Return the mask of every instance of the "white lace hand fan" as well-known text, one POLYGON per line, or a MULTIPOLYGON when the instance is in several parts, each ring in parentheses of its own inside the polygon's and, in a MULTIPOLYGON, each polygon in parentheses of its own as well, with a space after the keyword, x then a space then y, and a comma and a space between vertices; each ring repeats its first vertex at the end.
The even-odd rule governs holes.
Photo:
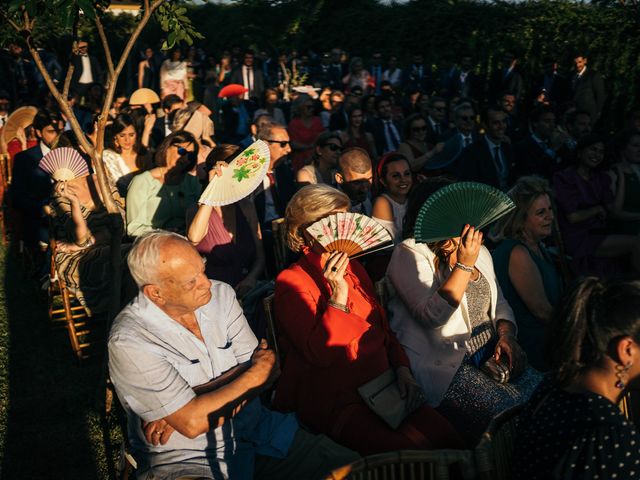
POLYGON ((270 163, 270 155, 268 145, 259 139, 251 145, 231 161, 227 167, 222 168, 222 175, 213 177, 199 199, 199 203, 214 206, 222 206, 234 203, 244 198, 253 192, 263 181, 270 163))
POLYGON ((393 246, 393 239, 387 230, 377 221, 363 214, 348 212, 340 212, 326 217, 309 226, 306 230, 327 252, 339 251, 347 253, 350 258, 354 258, 393 246))
POLYGON ((89 174, 88 164, 76 149, 66 147, 58 148, 52 150, 43 157, 39 163, 39 167, 46 172, 50 174, 55 181, 65 181, 84 176, 89 174))

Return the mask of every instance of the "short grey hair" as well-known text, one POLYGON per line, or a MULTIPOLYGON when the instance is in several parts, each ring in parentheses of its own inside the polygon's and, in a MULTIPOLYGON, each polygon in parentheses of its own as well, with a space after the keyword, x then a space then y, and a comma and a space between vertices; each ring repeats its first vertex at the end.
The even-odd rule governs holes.
POLYGON ((282 129, 286 131, 286 127, 278 123, 274 122, 270 122, 263 125, 259 130, 257 135, 258 139, 263 140, 267 140, 271 139, 274 130, 282 129))
POLYGON ((165 243, 170 240, 176 240, 181 241, 191 246, 191 244, 184 236, 171 232, 163 230, 153 230, 138 237, 130 251, 127 258, 127 263, 131 274, 138 287, 141 289, 146 285, 152 284, 158 282, 158 266, 160 262, 160 250, 165 243))

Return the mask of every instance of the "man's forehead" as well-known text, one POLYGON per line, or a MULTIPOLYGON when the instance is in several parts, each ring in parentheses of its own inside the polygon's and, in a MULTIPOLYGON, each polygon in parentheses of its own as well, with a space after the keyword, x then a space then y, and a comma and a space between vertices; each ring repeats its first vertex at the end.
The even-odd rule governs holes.
POLYGON ((346 181, 369 180, 372 178, 372 168, 363 173, 356 172, 352 170, 347 167, 344 171, 344 177, 346 181))
POLYGON ((285 141, 289 140, 289 136, 287 130, 282 128, 277 128, 279 129, 274 129, 272 132, 271 139, 274 140, 285 141))

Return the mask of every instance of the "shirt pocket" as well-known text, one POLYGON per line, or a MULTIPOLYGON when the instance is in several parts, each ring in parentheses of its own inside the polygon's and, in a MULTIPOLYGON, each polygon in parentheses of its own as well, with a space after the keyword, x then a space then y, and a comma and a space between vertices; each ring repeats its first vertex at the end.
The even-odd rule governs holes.
POLYGON ((180 376, 192 387, 204 384, 210 380, 199 361, 195 363, 188 362, 176 362, 174 365, 180 376))

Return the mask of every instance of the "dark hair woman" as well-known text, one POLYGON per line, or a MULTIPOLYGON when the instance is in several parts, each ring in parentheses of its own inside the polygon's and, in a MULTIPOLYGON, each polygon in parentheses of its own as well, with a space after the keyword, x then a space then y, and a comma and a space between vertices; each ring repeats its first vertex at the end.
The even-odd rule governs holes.
POLYGON ((610 281, 589 277, 576 286, 564 300, 551 325, 549 343, 553 372, 538 388, 532 396, 520 417, 513 456, 512 479, 523 479, 630 479, 637 475, 640 462, 639 437, 634 425, 622 415, 617 405, 628 390, 635 387, 640 375, 640 281, 610 281))
POLYGON ((312 158, 312 163, 301 168, 296 174, 296 181, 299 186, 311 184, 324 183, 335 187, 335 180, 334 176, 340 153, 343 149, 342 144, 342 140, 339 134, 334 132, 324 132, 317 137, 314 147, 314 152, 312 158))

